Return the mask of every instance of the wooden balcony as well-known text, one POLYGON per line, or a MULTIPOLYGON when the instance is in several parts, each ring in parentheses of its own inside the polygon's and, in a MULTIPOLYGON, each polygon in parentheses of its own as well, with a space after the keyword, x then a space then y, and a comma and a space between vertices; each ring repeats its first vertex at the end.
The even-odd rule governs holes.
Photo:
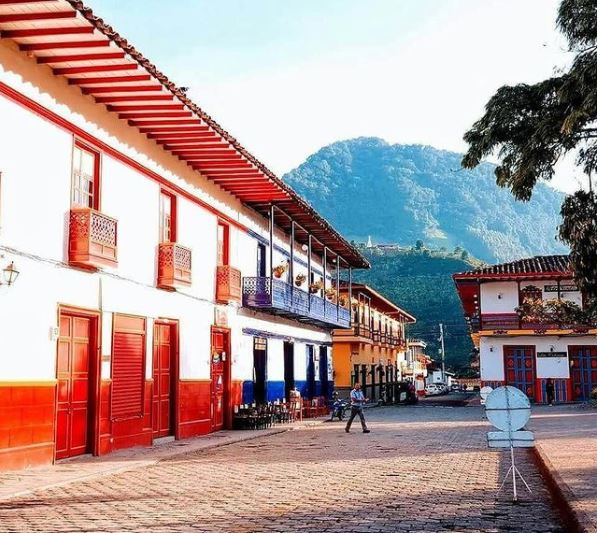
POLYGON ((334 329, 333 334, 334 340, 337 340, 341 342, 350 342, 371 344, 371 333, 370 328, 362 324, 354 324, 351 328, 341 329, 334 329))
POLYGON ((219 303, 223 303, 240 302, 242 297, 241 282, 241 271, 228 265, 218 266, 216 274, 216 301, 219 303))
POLYGON ((192 256, 191 250, 176 243, 161 243, 158 248, 158 278, 157 283, 158 287, 168 289, 175 289, 181 286, 191 286, 192 256))
POLYGON ((78 207, 70 209, 69 224, 69 234, 68 255, 70 265, 91 269, 96 269, 107 266, 112 267, 117 267, 117 221, 91 208, 78 207))
MULTIPOLYGON (((581 324, 566 324, 554 322, 539 322, 527 319, 522 319, 515 313, 485 313, 481 315, 480 324, 480 330, 497 332, 495 331, 524 330, 542 331, 557 330, 569 330, 581 332, 592 328, 581 324)), ((470 321, 471 327, 474 332, 479 331, 479 319, 470 321)))
POLYGON ((298 320, 327 328, 351 328, 351 314, 349 310, 299 288, 295 287, 279 279, 266 277, 244 277, 243 282, 243 306, 257 309, 274 314, 298 320))

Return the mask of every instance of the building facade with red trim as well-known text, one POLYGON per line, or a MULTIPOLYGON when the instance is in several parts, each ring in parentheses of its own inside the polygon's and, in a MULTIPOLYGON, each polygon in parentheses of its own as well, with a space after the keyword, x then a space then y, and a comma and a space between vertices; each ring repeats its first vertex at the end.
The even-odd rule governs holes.
POLYGON ((542 256, 495 265, 453 275, 474 344, 479 349, 481 385, 494 387, 506 384, 516 386, 525 392, 533 402, 546 402, 546 381, 551 380, 555 389, 555 400, 561 402, 588 401, 593 388, 597 387, 597 330, 592 326, 539 319, 521 313, 523 304, 545 305, 546 301, 572 302, 582 308, 584 304, 583 295, 576 284, 566 255, 554 256, 542 256))
POLYGON ((331 329, 350 326, 350 311, 332 296, 342 274, 368 266, 366 260, 301 198, 252 155, 108 25, 77 0, 0 1, 0 232, 0 269, 13 261, 20 274, 16 284, 0 286, 0 470, 20 468, 83 454, 99 455, 165 438, 184 438, 230 427, 234 405, 282 400, 294 386, 308 398, 331 393, 331 329))

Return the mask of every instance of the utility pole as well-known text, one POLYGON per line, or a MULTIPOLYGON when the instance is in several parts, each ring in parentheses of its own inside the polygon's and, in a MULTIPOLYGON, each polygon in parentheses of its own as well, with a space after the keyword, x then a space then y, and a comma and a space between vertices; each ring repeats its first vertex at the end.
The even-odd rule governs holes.
POLYGON ((442 375, 442 382, 445 383, 445 356, 444 335, 443 325, 441 322, 439 325, 440 333, 441 353, 442 375))

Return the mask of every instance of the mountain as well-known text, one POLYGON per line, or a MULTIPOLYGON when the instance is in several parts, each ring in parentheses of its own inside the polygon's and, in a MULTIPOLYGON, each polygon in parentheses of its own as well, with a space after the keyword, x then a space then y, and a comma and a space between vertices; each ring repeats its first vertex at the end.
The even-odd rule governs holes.
POLYGON ((410 245, 419 239, 434 247, 462 247, 475 256, 489 262, 501 262, 527 256, 568 252, 566 247, 556 239, 563 194, 541 183, 537 186, 530 202, 515 201, 509 191, 495 186, 494 165, 485 163, 470 171, 460 167, 461 154, 419 145, 392 145, 379 138, 358 138, 337 142, 325 147, 309 157, 304 163, 284 176, 285 180, 302 195, 346 237, 364 243, 370 235, 374 243, 394 243, 410 245))
POLYGON ((433 359, 439 359, 439 322, 445 325, 445 345, 447 366, 453 369, 462 369, 469 366, 471 352, 473 347, 463 315, 459 299, 455 290, 451 275, 456 272, 469 270, 479 265, 478 261, 469 257, 462 259, 462 252, 446 252, 424 249, 385 249, 381 247, 366 248, 361 245, 361 251, 371 263, 372 269, 354 272, 355 280, 370 285, 417 318, 417 323, 408 326, 408 337, 424 339, 428 345, 427 352, 433 359))

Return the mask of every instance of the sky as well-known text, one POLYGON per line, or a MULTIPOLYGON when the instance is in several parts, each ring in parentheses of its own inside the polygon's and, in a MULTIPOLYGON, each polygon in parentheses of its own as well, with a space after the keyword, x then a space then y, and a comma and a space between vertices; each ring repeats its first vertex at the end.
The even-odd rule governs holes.
MULTIPOLYGON (((485 103, 500 85, 540 81, 566 65, 572 59, 554 25, 559 0, 169 0, 88 0, 88 5, 131 42, 177 85, 189 87, 189 96, 266 165, 280 175, 298 166, 312 153, 333 142, 363 136, 377 136, 391 143, 422 144, 462 152, 467 148, 461 136, 482 114, 485 103)), ((553 185, 565 191, 577 188, 572 164, 567 162, 559 170, 553 185)))

